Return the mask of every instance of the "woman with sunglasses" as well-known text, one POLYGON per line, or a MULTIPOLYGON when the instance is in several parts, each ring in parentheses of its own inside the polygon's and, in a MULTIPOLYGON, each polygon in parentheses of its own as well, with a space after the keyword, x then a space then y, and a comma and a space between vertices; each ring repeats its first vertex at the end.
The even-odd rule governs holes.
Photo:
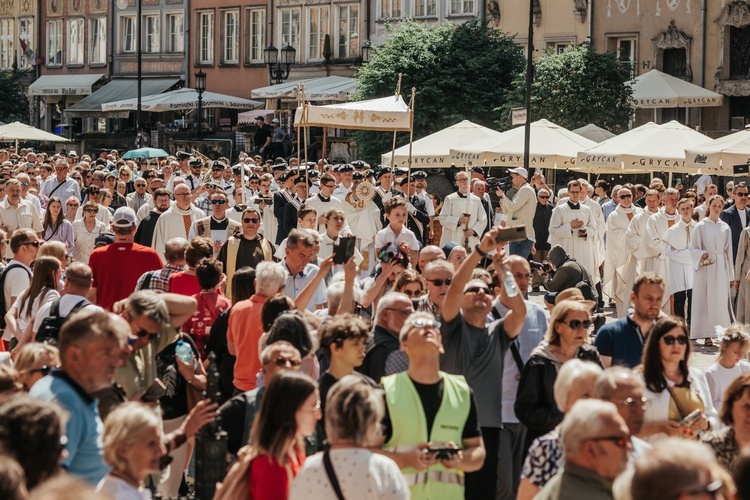
POLYGON ((712 401, 710 389, 706 377, 700 369, 689 367, 689 361, 691 346, 685 321, 679 317, 669 316, 658 320, 651 330, 645 344, 642 363, 637 369, 642 373, 646 387, 646 396, 652 401, 645 411, 643 435, 663 434, 692 437, 697 433, 719 427, 718 416, 712 401), (700 417, 691 424, 681 422, 696 410, 700 412, 700 417))
POLYGON ((412 301, 418 300, 425 293, 424 284, 419 273, 412 269, 406 269, 396 279, 394 283, 394 291, 406 294, 412 301))
POLYGON ((38 380, 45 376, 54 368, 58 367, 60 363, 59 352, 57 348, 49 344, 43 343, 29 343, 21 348, 15 358, 14 365, 19 374, 19 381, 23 386, 24 390, 28 392, 38 380))
POLYGON ((75 241, 75 237, 72 223, 63 217, 63 206, 61 200, 54 196, 49 199, 43 222, 43 239, 46 241, 58 241, 64 243, 67 249, 72 249, 75 241))
POLYGON ((539 437, 551 431, 563 420, 563 414, 556 402, 553 389, 559 370, 564 363, 572 359, 579 359, 593 362, 603 367, 598 352, 594 346, 588 343, 589 331, 592 325, 590 311, 595 304, 591 301, 571 300, 563 300, 554 307, 551 312, 549 326, 544 339, 531 353, 529 359, 522 370, 515 406, 516 416, 528 429, 529 440, 539 437))
POLYGON ((107 231, 107 226, 96 217, 99 211, 99 205, 94 201, 88 201, 82 206, 83 218, 75 221, 73 225, 75 240, 72 255, 75 260, 79 262, 88 263, 89 258, 95 247, 95 239, 102 233, 107 231))

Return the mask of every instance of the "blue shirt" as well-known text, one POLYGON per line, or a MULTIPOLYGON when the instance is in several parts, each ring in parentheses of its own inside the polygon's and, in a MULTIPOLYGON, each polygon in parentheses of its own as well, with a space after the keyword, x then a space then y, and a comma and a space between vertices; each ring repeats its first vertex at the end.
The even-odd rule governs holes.
POLYGON ((109 473, 110 468, 104 463, 102 442, 103 424, 99 415, 96 399, 87 394, 81 387, 64 372, 59 370, 54 370, 48 375, 39 380, 31 389, 30 396, 38 399, 58 403, 68 414, 66 433, 67 441, 66 448, 68 455, 62 462, 63 467, 71 474, 81 477, 94 486, 109 473))
POLYGON ((632 368, 640 364, 644 346, 644 338, 639 327, 629 315, 612 323, 607 324, 601 327, 596 336, 594 341, 594 345, 602 356, 608 356, 612 357, 612 365, 620 365, 632 368))

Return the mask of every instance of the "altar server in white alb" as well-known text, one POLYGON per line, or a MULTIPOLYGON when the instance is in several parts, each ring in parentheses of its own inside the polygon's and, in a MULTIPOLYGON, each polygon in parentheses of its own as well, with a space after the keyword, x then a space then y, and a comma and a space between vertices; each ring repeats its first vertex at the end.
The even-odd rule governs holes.
POLYGON ((716 325, 727 328, 733 320, 729 293, 730 282, 734 280, 734 265, 732 261, 731 228, 719 218, 723 208, 724 200, 720 195, 714 195, 709 200, 708 215, 698 223, 691 239, 690 248, 699 252, 694 253, 693 267, 696 271, 693 288, 693 300, 692 321, 690 325, 690 339, 706 338, 705 345, 712 345, 711 339, 714 335, 716 325))
POLYGON ((595 273, 596 263, 596 238, 597 232, 596 223, 590 209, 579 202, 582 190, 581 183, 577 180, 573 180, 568 183, 568 200, 555 207, 550 220, 549 241, 552 246, 561 245, 568 255, 573 258, 585 268, 592 277, 595 273))
POLYGON ((627 313, 623 300, 619 298, 623 296, 622 290, 626 285, 626 278, 623 273, 625 266, 617 267, 620 260, 620 254, 627 251, 626 241, 628 229, 632 220, 641 212, 640 208, 633 205, 633 194, 628 188, 621 188, 618 192, 620 203, 606 220, 607 245, 604 266, 603 286, 605 293, 616 303, 617 317, 624 317, 627 313), (621 293, 617 294, 619 289, 621 293))
MULTIPOLYGON (((654 272, 663 277, 666 289, 669 290, 669 270, 666 259, 664 235, 668 229, 678 223, 680 218, 676 208, 680 197, 679 192, 672 188, 668 188, 663 194, 664 206, 648 220, 638 260, 642 260, 643 267, 642 272, 654 272)), ((663 301, 663 311, 669 314, 673 314, 670 305, 670 296, 665 293, 663 301)))
POLYGON ((443 228, 440 243, 441 247, 451 241, 457 242, 470 250, 479 244, 483 229, 486 224, 486 214, 478 197, 469 193, 469 174, 463 171, 456 174, 456 180, 458 191, 449 195, 445 199, 440 215, 440 223, 443 228))
POLYGON ((606 228, 606 221, 600 204, 589 196, 593 194, 593 187, 584 179, 579 179, 582 189, 580 199, 580 203, 590 209, 597 229, 595 249, 596 249, 596 268, 592 278, 598 283, 602 277, 599 268, 604 263, 605 257, 605 253, 604 236, 606 228))
POLYGON ((683 318, 689 323, 691 322, 692 302, 692 292, 695 274, 693 266, 694 253, 698 259, 703 252, 699 250, 691 250, 690 242, 698 224, 692 219, 693 203, 690 199, 681 199, 678 204, 678 211, 682 220, 667 230, 664 238, 666 245, 665 249, 670 277, 668 293, 673 296, 673 302, 674 314, 683 318))

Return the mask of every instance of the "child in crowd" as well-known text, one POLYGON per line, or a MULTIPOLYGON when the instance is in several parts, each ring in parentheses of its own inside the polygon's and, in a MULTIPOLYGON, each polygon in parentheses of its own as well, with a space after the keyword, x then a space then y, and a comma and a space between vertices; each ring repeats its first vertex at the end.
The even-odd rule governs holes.
POLYGON ((418 259, 418 254, 420 249, 418 240, 415 234, 405 226, 407 219, 407 201, 401 197, 395 197, 385 203, 384 207, 387 219, 389 223, 386 227, 377 232, 375 239, 375 253, 381 261, 380 252, 386 247, 391 244, 397 248, 407 247, 410 262, 416 263, 418 259))
POLYGON ((199 261, 195 269, 195 275, 201 291, 193 296, 198 305, 190 319, 183 324, 182 331, 190 335, 198 348, 201 358, 205 360, 205 347, 209 339, 211 327, 221 313, 230 308, 232 304, 230 300, 220 294, 219 290, 223 277, 221 261, 211 258, 204 258, 199 261))
POLYGON ((745 359, 750 348, 750 336, 745 330, 745 325, 735 323, 726 329, 716 328, 719 335, 720 349, 719 357, 716 362, 706 368, 705 373, 711 393, 712 400, 716 408, 721 408, 725 390, 739 375, 750 371, 750 363, 745 359))

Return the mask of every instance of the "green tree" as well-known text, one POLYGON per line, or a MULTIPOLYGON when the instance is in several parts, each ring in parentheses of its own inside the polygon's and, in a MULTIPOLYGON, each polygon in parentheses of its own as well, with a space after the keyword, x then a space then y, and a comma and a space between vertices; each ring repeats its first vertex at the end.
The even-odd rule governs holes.
MULTIPOLYGON (((508 99, 508 91, 516 74, 523 69, 523 58, 518 46, 509 35, 490 28, 476 19, 457 26, 448 22, 434 27, 406 19, 395 28, 390 28, 386 43, 371 50, 370 61, 358 71, 358 99, 368 99, 386 96, 395 92, 399 73, 403 74, 401 92, 408 104, 412 88, 416 89, 414 125, 414 140, 428 135, 465 119, 493 128, 500 119, 500 109, 508 99)), ((393 134, 362 131, 356 134, 361 158, 379 162, 381 154, 391 150, 393 134)), ((398 146, 408 142, 408 134, 400 132, 398 146)))
POLYGON ((14 121, 19 121, 27 124, 29 120, 29 106, 24 86, 22 82, 22 74, 13 70, 12 72, 0 72, 0 94, 7 98, 0 100, 0 121, 8 123, 14 121))
MULTIPOLYGON (((632 113, 631 103, 632 89, 627 83, 631 81, 630 67, 618 61, 615 53, 596 53, 588 43, 568 48, 561 53, 547 52, 535 64, 531 98, 531 117, 533 121, 544 118, 570 130, 592 123, 616 133, 625 131, 632 113)), ((525 102, 525 75, 519 75, 514 82, 513 89, 509 92, 508 103, 501 111, 500 127, 509 127, 508 110, 513 107, 523 107, 525 102)))

